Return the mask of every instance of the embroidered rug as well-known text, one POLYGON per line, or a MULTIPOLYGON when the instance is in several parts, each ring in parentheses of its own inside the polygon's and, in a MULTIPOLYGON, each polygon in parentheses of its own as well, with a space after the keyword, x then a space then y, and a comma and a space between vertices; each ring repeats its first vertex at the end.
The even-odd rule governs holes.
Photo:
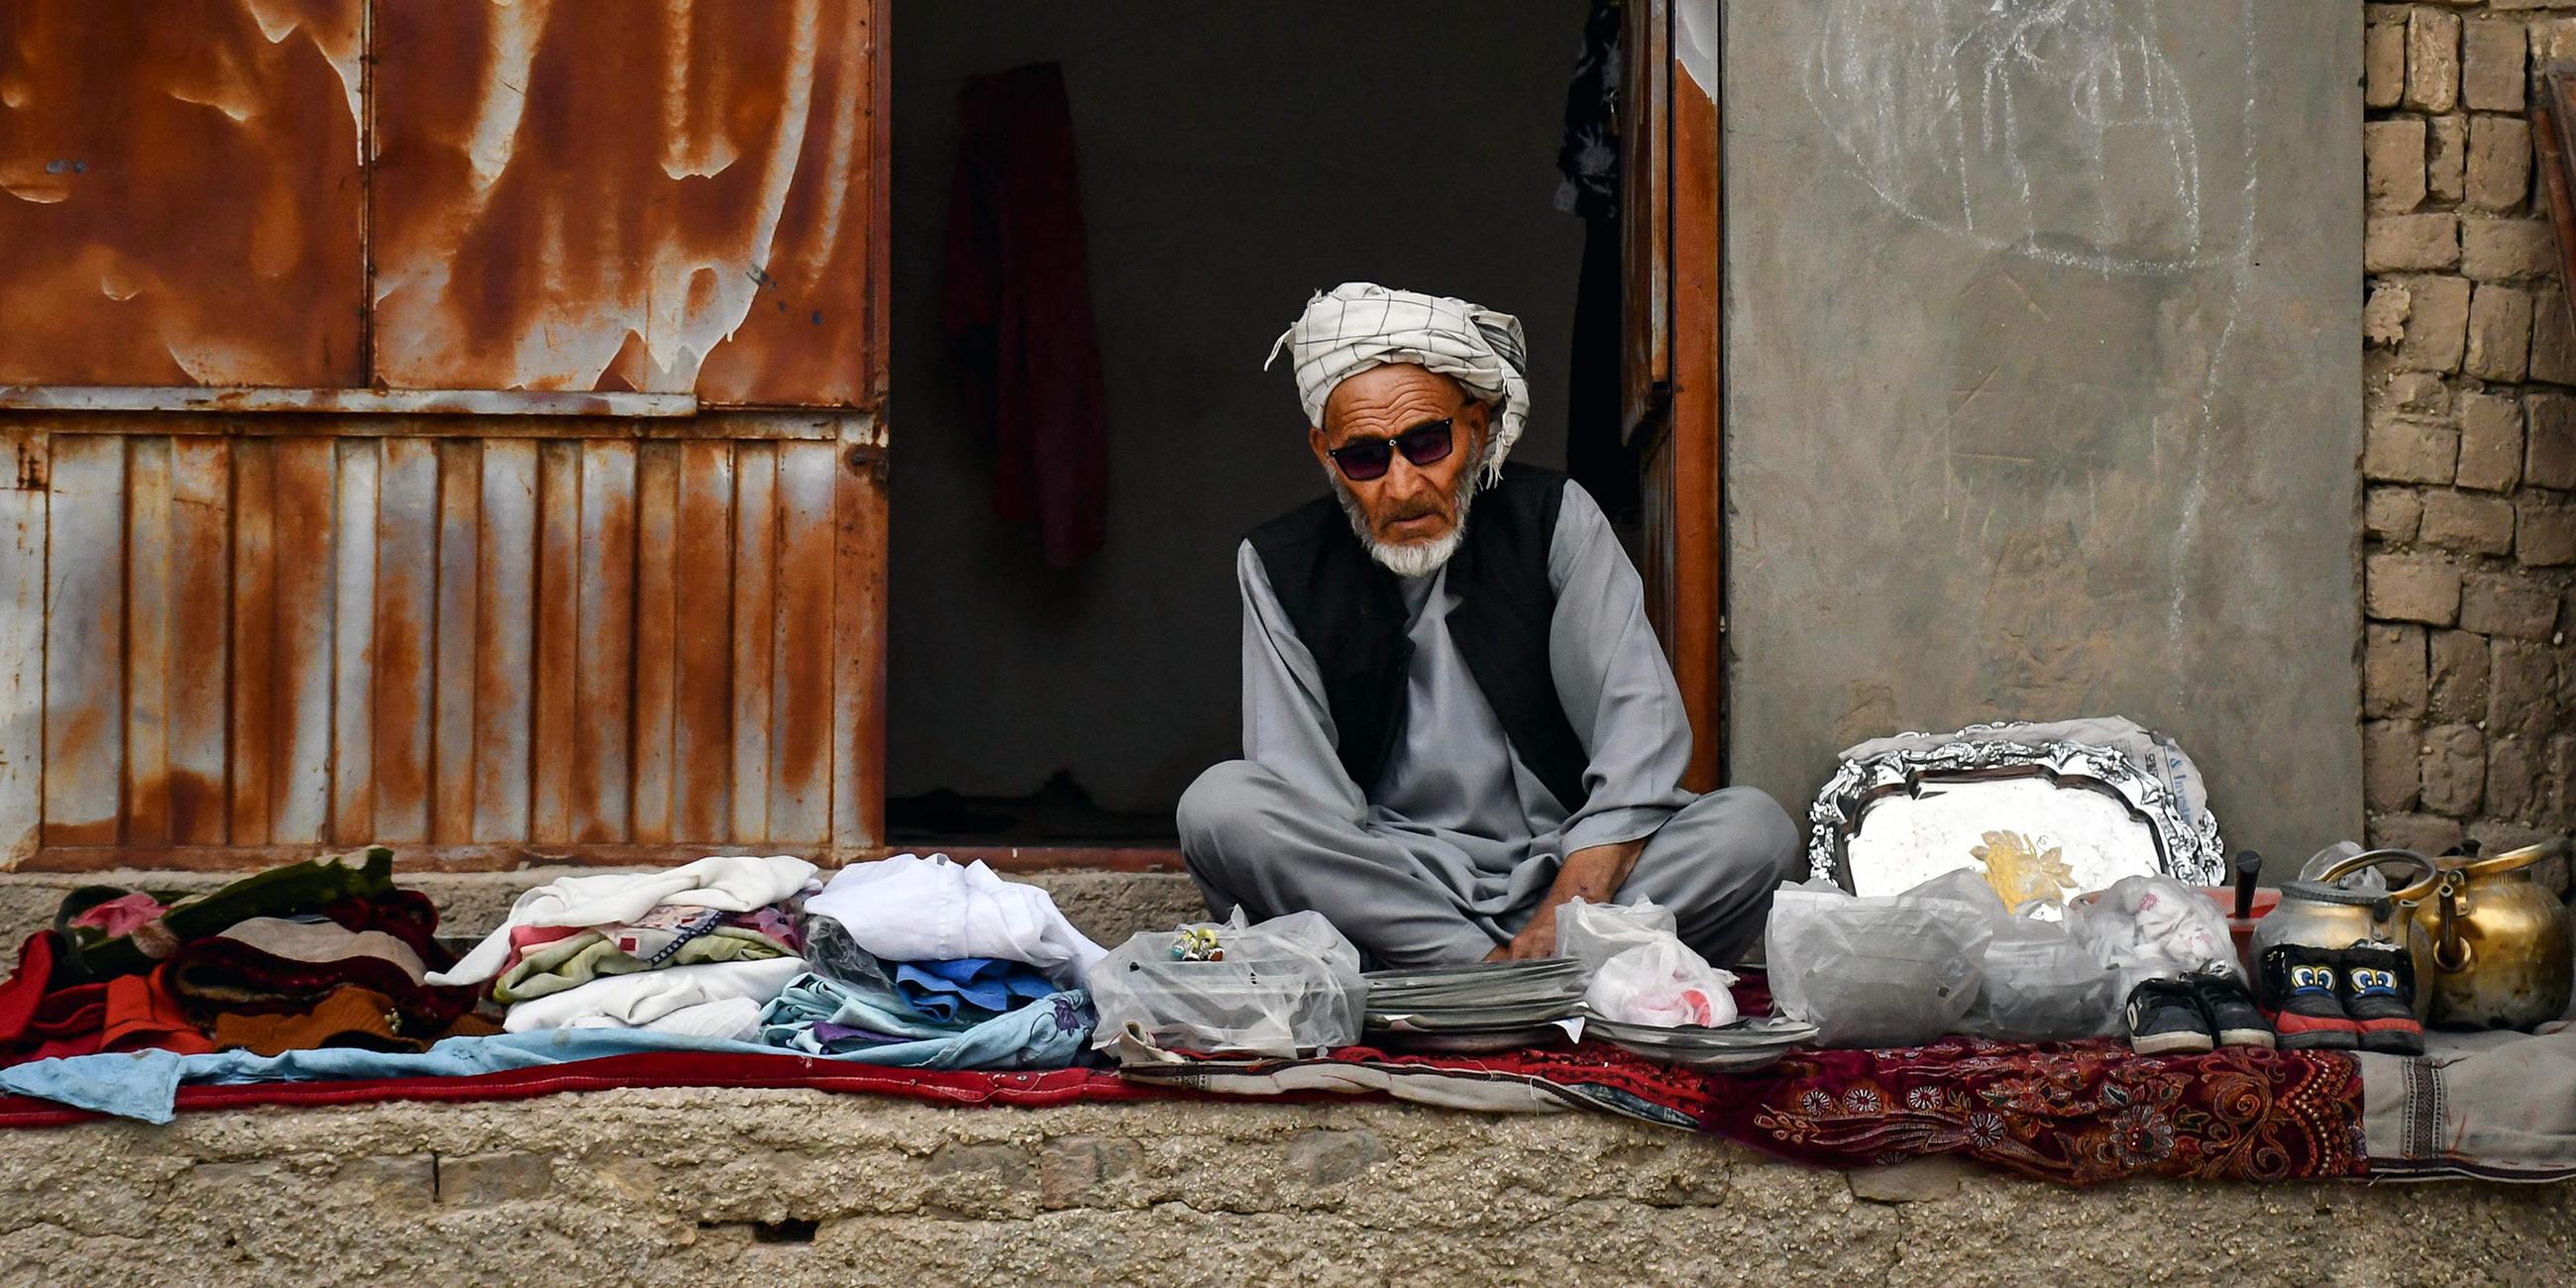
POLYGON ((1799 1051, 1761 1073, 1734 1077, 1703 1125, 1708 1130, 1792 1159, 1838 1166, 1886 1163, 1932 1154, 1955 1154, 2040 1179, 2085 1186, 2145 1174, 2181 1179, 2262 1181, 2364 1176, 2361 1067, 2350 1053, 2233 1048, 2187 1057, 2138 1056, 2116 1039, 2024 1047, 1961 1038, 1912 1049, 1799 1051))
POLYGON ((1757 1073, 1729 1075, 1670 1068, 1594 1042, 1480 1056, 1407 1055, 1359 1047, 1295 1062, 1190 1059, 1127 1068, 1129 1079, 1218 1094, 1253 1095, 1325 1091, 1380 1092, 1402 1099, 1490 1111, 1591 1108, 1731 1139, 1792 1160, 1834 1167, 1869 1166, 1936 1154, 1954 1154, 2035 1178, 2081 1186, 2145 1174, 2190 1179, 2275 1180, 2364 1176, 2360 1066, 2349 1054, 2232 1049, 2195 1057, 2139 1057, 2115 1040, 2022 1047, 1957 1038, 1927 1047, 1880 1051, 1800 1051, 1757 1073))
MULTIPOLYGON (((1885 1051, 1801 1051, 1754 1075, 1711 1074, 1664 1066, 1598 1043, 1564 1044, 1487 1056, 1432 1056, 1350 1047, 1322 1059, 1251 1061, 1180 1057, 1128 1071, 924 1072, 851 1065, 796 1056, 678 1053, 626 1055, 476 1076, 185 1086, 176 1093, 179 1112, 271 1105, 361 1104, 395 1100, 509 1100, 577 1091, 646 1086, 792 1087, 954 1104, 1030 1106, 1212 1094, 1303 1100, 1328 1095, 1374 1095, 1479 1112, 1603 1111, 1669 1127, 1707 1132, 1798 1161, 1845 1168, 1951 1153, 2029 1176, 2080 1186, 2145 1174, 2194 1179, 2277 1180, 2363 1176, 2360 1066, 2347 1054, 2230 1050, 2199 1057, 2138 1057, 2113 1041, 2022 1047, 1959 1039, 1923 1048, 1885 1051)), ((40 1099, 0 1096, 0 1127, 57 1126, 97 1116, 40 1099)))

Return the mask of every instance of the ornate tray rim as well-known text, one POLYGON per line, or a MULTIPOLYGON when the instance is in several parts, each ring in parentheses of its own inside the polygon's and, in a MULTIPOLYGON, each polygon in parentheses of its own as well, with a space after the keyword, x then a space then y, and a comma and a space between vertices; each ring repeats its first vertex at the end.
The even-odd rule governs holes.
POLYGON ((2225 849, 2214 814, 2204 810, 2196 824, 2183 818, 2171 792, 2117 750, 2066 741, 1958 741, 1935 746, 1905 748, 1843 761, 1809 808, 1809 879, 1830 880, 1847 891, 1853 887, 1843 856, 1843 845, 1872 803, 1899 792, 1914 794, 1924 783, 2037 776, 2114 795, 2147 824, 2158 846, 2162 874, 2191 885, 2220 885, 2226 881, 2225 849))

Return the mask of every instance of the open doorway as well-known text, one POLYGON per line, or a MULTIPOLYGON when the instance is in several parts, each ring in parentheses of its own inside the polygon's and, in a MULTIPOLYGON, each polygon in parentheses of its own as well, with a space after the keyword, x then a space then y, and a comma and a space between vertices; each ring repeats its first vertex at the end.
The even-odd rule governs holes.
POLYGON ((1589 4, 1580 0, 1513 6, 1509 22, 1480 0, 1335 0, 1213 5, 1172 0, 991 0, 975 4, 899 3, 892 27, 892 504, 888 759, 889 840, 897 845, 1132 847, 1171 845, 1173 803, 1204 766, 1238 753, 1238 623, 1234 544, 1250 526, 1322 493, 1287 374, 1260 361, 1311 292, 1354 278, 1462 296, 1524 319, 1537 410, 1515 458, 1561 469, 1565 454, 1565 392, 1585 225, 1553 204, 1568 82, 1589 4), (1060 64, 1071 112, 1109 427, 1106 540, 1074 569, 1049 569, 1034 532, 995 517, 990 462, 961 395, 962 369, 941 332, 942 261, 959 130, 956 96, 968 77, 1046 61, 1060 64))

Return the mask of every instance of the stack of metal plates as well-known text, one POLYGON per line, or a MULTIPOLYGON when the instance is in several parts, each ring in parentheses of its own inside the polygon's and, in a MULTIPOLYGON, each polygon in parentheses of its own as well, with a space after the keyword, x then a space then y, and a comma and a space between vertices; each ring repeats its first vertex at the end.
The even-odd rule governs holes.
POLYGON ((1373 1039, 1423 1049, 1464 1052, 1501 1050, 1570 1036, 1557 1025, 1577 1015, 1587 976, 1582 963, 1565 959, 1540 959, 1371 972, 1366 976, 1369 986, 1365 1021, 1373 1039))
POLYGON ((1586 1019, 1585 1036, 1601 1038, 1623 1049, 1656 1061, 1714 1071, 1741 1071, 1762 1067, 1779 1059, 1792 1046, 1813 1040, 1818 1031, 1813 1024, 1781 1016, 1762 1016, 1715 1028, 1692 1026, 1660 1027, 1622 1023, 1599 1018, 1586 1019))

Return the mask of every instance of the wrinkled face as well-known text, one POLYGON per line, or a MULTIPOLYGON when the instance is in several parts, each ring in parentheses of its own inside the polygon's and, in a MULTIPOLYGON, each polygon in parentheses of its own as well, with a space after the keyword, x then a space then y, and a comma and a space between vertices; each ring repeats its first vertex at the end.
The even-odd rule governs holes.
POLYGON ((1344 495, 1356 521, 1364 521, 1372 545, 1392 549, 1419 548, 1451 540, 1460 532, 1470 488, 1487 440, 1490 408, 1471 397, 1456 381, 1411 364, 1389 364, 1354 375, 1333 389, 1324 405, 1324 425, 1310 430, 1310 447, 1344 495), (1352 481, 1335 465, 1330 452, 1368 438, 1394 439, 1415 428, 1446 419, 1452 422, 1449 454, 1427 465, 1416 465, 1401 451, 1391 453, 1385 473, 1373 479, 1352 481))

